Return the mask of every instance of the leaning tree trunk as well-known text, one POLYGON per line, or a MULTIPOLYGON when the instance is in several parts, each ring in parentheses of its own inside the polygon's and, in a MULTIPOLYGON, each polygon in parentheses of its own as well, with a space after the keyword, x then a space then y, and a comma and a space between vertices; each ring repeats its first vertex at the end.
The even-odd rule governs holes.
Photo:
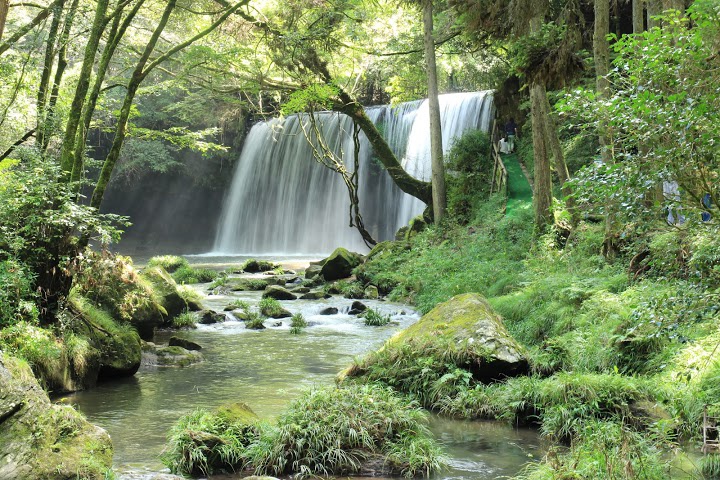
POLYGON ((644 11, 644 0, 632 0, 632 15, 633 33, 637 34, 644 31, 644 17, 643 19, 644 11))
POLYGON ((9 9, 9 0, 0 0, 0 39, 1 41, 9 9))
POLYGON ((68 174, 68 180, 73 169, 75 141, 77 130, 80 123, 82 111, 92 75, 95 58, 99 43, 106 25, 105 16, 110 0, 98 0, 95 15, 86 46, 82 65, 65 131, 61 156, 61 166, 64 172, 68 174))
POLYGON ((545 99, 544 123, 547 142, 554 158, 555 168, 561 185, 562 193, 565 198, 567 208, 571 215, 574 225, 578 221, 574 198, 572 196, 572 190, 567 182, 571 179, 558 134, 558 129, 555 121, 551 114, 551 107, 546 94, 545 99))
POLYGON ((433 35, 433 0, 423 0, 424 47, 428 81, 428 100, 430 123, 431 165, 432 201, 435 224, 441 222, 446 213, 447 204, 444 167, 440 110, 438 96, 438 87, 434 40, 433 35))

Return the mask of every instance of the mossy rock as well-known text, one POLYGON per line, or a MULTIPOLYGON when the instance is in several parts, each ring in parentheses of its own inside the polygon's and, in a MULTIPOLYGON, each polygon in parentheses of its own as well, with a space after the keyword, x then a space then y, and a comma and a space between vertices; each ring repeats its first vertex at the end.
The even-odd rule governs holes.
MULTIPOLYGON (((469 369, 475 379, 482 382, 489 382, 528 373, 529 365, 525 350, 507 331, 500 316, 495 313, 485 298, 475 292, 456 296, 445 302, 438 305, 422 317, 419 321, 392 337, 383 348, 390 356, 396 353, 411 352, 419 358, 424 357, 442 356, 453 359, 459 368, 469 369)), ((372 353, 354 373, 361 375, 367 366, 383 356, 372 353)))
POLYGON ((0 354, 0 417, 2 425, 0 429, 0 478, 19 480, 54 479, 104 479, 106 473, 112 466, 112 443, 106 431, 90 423, 70 406, 52 404, 47 395, 40 386, 26 363, 15 358, 0 354))
POLYGON ((321 274, 326 281, 331 281, 350 277, 352 274, 352 270, 363 262, 363 256, 357 253, 351 252, 344 248, 340 247, 335 250, 329 257, 324 260, 321 271, 321 274))
POLYGON ((167 316, 164 323, 186 310, 188 306, 178 289, 178 286, 172 277, 162 267, 153 267, 143 271, 141 275, 145 278, 150 281, 161 305, 165 309, 167 316))
POLYGON ((256 273, 270 271, 279 266, 269 261, 251 259, 246 261, 242 268, 242 270, 248 273, 256 273))
POLYGON ((298 297, 288 290, 282 287, 275 285, 271 285, 262 293, 262 298, 273 298, 277 300, 296 300, 298 297))
POLYGON ((142 350, 140 335, 131 327, 125 323, 114 319, 109 313, 93 305, 85 298, 78 296, 72 296, 70 302, 71 307, 82 321, 76 323, 75 329, 77 333, 86 338, 98 352, 98 367, 97 380, 125 377, 134 375, 140 367, 142 350))
POLYGON ((367 261, 374 259, 376 257, 381 257, 388 253, 393 251, 395 247, 395 242, 389 241, 384 241, 375 245, 367 255, 367 261))
POLYGON ((267 280, 263 279, 252 279, 242 278, 244 279, 239 279, 232 283, 229 287, 231 291, 261 291, 266 289, 269 284, 267 280))
POLYGON ((325 292, 319 291, 313 291, 303 294, 300 298, 300 299, 309 300, 318 300, 331 297, 330 296, 330 295, 323 293, 325 292))
POLYGON ((237 402, 233 403, 222 405, 216 409, 216 414, 220 417, 233 424, 254 425, 259 421, 259 418, 248 405, 242 402, 237 402))
POLYGON ((170 346, 178 346, 191 351, 197 351, 202 349, 202 346, 195 342, 183 338, 181 337, 173 336, 169 339, 168 344, 170 346))
POLYGON ((168 346, 166 347, 158 347, 155 353, 157 357, 157 365, 164 366, 168 366, 185 367, 203 361, 203 355, 198 351, 194 351, 188 350, 179 346, 168 346))
POLYGON ((200 320, 197 322, 204 325, 216 324, 217 323, 222 323, 226 320, 226 316, 222 313, 219 313, 212 310, 205 310, 200 313, 200 320))
POLYGON ((379 292, 377 287, 373 285, 370 285, 365 288, 363 293, 363 297, 367 299, 378 299, 379 297, 379 292))
POLYGON ((317 277, 321 273, 322 269, 322 265, 310 265, 306 268, 305 273, 305 278, 308 279, 312 279, 317 277))
POLYGON ((415 236, 426 229, 428 224, 427 223, 423 216, 417 216, 411 220, 408 226, 408 229, 404 232, 404 236, 403 240, 409 241, 415 236))

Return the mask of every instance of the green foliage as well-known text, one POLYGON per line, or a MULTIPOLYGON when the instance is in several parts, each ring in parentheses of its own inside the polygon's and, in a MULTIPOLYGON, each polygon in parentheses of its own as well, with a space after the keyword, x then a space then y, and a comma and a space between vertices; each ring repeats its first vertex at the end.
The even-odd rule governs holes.
POLYGON ((305 88, 294 91, 289 97, 288 101, 280 108, 283 115, 287 115, 300 112, 332 110, 334 98, 336 98, 339 92, 338 88, 330 85, 316 84, 311 84, 305 88))
POLYGON ((23 264, 12 258, 0 261, 0 328, 12 325, 23 320, 31 322, 37 318, 37 305, 32 286, 34 282, 32 275, 23 264))
POLYGON ((303 313, 295 313, 291 318, 291 328, 299 331, 291 333, 299 333, 300 330, 308 326, 307 322, 302 314, 303 313))
POLYGON ((297 473, 303 476, 358 473, 364 460, 378 456, 389 472, 408 476, 427 475, 440 468, 443 463, 439 449, 431 439, 426 424, 426 415, 414 404, 382 387, 371 385, 353 385, 339 388, 329 387, 310 390, 290 405, 287 411, 278 418, 277 426, 264 432, 258 442, 251 446, 251 462, 257 471, 277 475, 285 473, 297 473))
POLYGON ((227 306, 233 309, 237 309, 242 310, 246 312, 250 310, 250 304, 246 301, 238 299, 236 299, 227 306))
POLYGON ((171 322, 173 328, 196 328, 197 316, 194 312, 191 312, 186 310, 175 317, 174 316, 171 322))
POLYGON ((490 183, 493 167, 491 156, 491 144, 489 136, 484 132, 477 130, 471 130, 455 140, 447 157, 447 167, 448 211, 458 223, 465 224, 472 220, 470 216, 476 209, 480 202, 484 202, 489 194, 490 183))
POLYGON ((35 368, 42 368, 48 370, 52 370, 54 366, 60 366, 63 356, 63 344, 49 331, 23 321, 21 321, 0 330, 0 345, 2 349, 15 356, 22 358, 35 368))
POLYGON ((273 317, 283 312, 283 308, 279 301, 273 298, 267 297, 261 299, 258 305, 261 314, 269 317, 273 317))
POLYGON ((384 315, 369 307, 362 315, 363 316, 365 325, 370 326, 382 326, 387 325, 390 321, 390 315, 384 315))
POLYGON ((173 255, 162 255, 152 257, 148 262, 147 267, 149 268, 157 266, 161 267, 171 274, 182 267, 188 267, 189 265, 188 261, 184 257, 173 255))
POLYGON ((245 327, 249 329, 264 329, 265 327, 263 323, 265 319, 258 312, 252 311, 254 312, 247 312, 247 317, 245 321, 245 327))
POLYGON ((704 479, 709 480, 715 480, 720 479, 720 456, 716 453, 711 453, 703 457, 701 461, 701 470, 704 479))
POLYGON ((172 275, 173 279, 179 284, 207 283, 215 281, 220 275, 217 271, 205 268, 198 268, 187 265, 178 268, 172 275))
POLYGON ((81 257, 79 268, 74 281, 74 292, 99 304, 116 318, 126 321, 131 321, 135 318, 142 318, 164 314, 164 310, 151 283, 142 277, 134 267, 131 258, 113 254, 107 251, 95 252, 88 250, 85 255, 81 257))
POLYGON ((243 468, 247 461, 247 446, 256 439, 258 431, 254 422, 248 422, 246 418, 236 418, 221 411, 212 412, 198 409, 184 416, 174 425, 169 434, 168 446, 162 457, 163 462, 175 474, 199 476, 212 474, 221 471, 233 472, 243 468))

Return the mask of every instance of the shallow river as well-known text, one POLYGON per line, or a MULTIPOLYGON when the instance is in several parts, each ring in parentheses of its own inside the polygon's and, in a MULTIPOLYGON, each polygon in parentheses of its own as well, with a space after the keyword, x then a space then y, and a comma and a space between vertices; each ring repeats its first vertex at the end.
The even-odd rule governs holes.
MULTIPOLYGON (((169 427, 181 416, 199 407, 214 408, 224 403, 241 401, 246 403, 261 417, 272 417, 277 415, 308 386, 332 384, 336 374, 358 356, 377 348, 396 331, 418 320, 418 314, 404 305, 368 300, 363 302, 382 313, 391 315, 393 323, 384 327, 366 327, 361 319, 345 314, 353 300, 334 297, 319 301, 282 301, 283 306, 292 313, 301 312, 310 325, 302 334, 294 335, 289 332, 289 319, 283 319, 280 327, 273 327, 274 320, 265 321, 267 329, 259 331, 245 329, 243 322, 234 321, 177 332, 159 332, 155 342, 165 343, 170 335, 177 334, 201 344, 206 361, 186 368, 155 367, 143 366, 134 377, 101 385, 94 389, 68 397, 90 420, 108 430, 115 446, 115 464, 121 478, 131 479, 150 478, 153 472, 165 471, 159 459, 169 427), (337 307, 341 313, 334 315, 318 315, 327 305, 337 307)), ((518 430, 493 422, 463 422, 431 417, 431 428, 449 456, 450 469, 436 475, 437 479, 495 479, 514 474, 529 460, 541 456, 540 438, 533 430, 518 430)), ((260 299, 258 292, 237 292, 230 295, 212 295, 205 300, 205 307, 220 311, 236 297, 254 304, 260 299)))

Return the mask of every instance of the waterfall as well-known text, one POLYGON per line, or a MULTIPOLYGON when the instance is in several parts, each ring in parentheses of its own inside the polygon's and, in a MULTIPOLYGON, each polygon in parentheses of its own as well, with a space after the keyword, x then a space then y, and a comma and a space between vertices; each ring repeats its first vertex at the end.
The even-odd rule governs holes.
MULTIPOLYGON (((303 114, 254 124, 247 137, 219 220, 213 255, 248 255, 327 254, 340 245, 356 252, 367 250, 357 230, 349 225, 349 202, 346 188, 339 175, 316 162, 302 129, 303 114)), ((366 227, 377 240, 391 239, 395 231, 424 210, 424 204, 399 190, 373 155, 368 140, 360 134, 359 191, 361 212, 366 227)), ((405 103, 395 107, 383 106, 366 108, 367 114, 376 125, 407 171, 418 178, 429 180, 429 125, 427 101, 405 103)), ((468 129, 489 129, 492 118, 492 92, 447 94, 439 96, 440 102, 444 152, 448 151, 454 139, 468 129)), ((316 119, 326 141, 336 154, 346 158, 346 164, 351 167, 353 154, 352 121, 342 113, 325 112, 317 114, 316 119)))

